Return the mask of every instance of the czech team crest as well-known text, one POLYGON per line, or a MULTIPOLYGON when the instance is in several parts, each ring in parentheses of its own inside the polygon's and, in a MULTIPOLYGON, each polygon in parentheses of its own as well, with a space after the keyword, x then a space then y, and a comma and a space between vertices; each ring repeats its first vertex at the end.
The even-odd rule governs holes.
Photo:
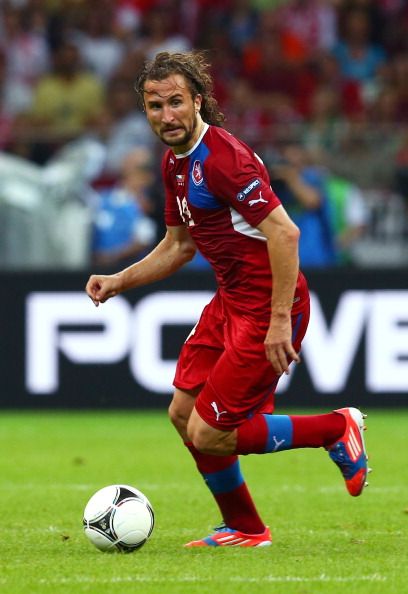
POLYGON ((197 186, 201 185, 202 184, 204 179, 203 175, 203 171, 201 162, 199 160, 195 160, 193 164, 192 171, 192 177, 193 183, 197 186))

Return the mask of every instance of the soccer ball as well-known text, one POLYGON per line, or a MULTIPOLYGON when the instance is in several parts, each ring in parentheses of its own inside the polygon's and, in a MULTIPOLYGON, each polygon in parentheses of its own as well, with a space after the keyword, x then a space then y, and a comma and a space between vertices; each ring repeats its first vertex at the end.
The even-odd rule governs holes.
POLYGON ((132 486, 124 485, 110 485, 99 490, 91 497, 85 508, 83 522, 85 535, 100 551, 112 551, 131 552, 143 546, 152 534, 154 523, 154 514, 152 506, 144 494, 132 486))

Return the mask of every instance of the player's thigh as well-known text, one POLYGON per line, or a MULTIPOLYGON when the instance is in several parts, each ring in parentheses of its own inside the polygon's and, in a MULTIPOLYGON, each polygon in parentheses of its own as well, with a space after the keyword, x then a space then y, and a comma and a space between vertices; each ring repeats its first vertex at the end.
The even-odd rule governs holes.
POLYGON ((268 326, 266 320, 253 319, 233 312, 229 312, 226 336, 226 348, 210 372, 207 380, 197 399, 196 410, 203 420, 216 429, 225 431, 232 430, 246 420, 275 389, 278 379, 265 355, 264 340, 268 326))
POLYGON ((250 358, 246 359, 244 353, 237 351, 233 353, 228 349, 223 353, 210 373, 207 381, 196 399, 195 408, 200 417, 210 426, 220 431, 232 431, 261 409, 266 402, 273 397, 279 377, 275 373, 270 363, 266 360, 265 353, 260 350, 257 358, 252 351, 250 358), (239 364, 237 360, 241 353, 239 364))
POLYGON ((174 381, 174 386, 180 390, 187 391, 198 390, 202 388, 205 383, 210 372, 224 351, 224 338, 225 320, 222 309, 222 303, 217 293, 214 298, 204 309, 199 321, 190 334, 183 345, 178 359, 174 381))
MULTIPOLYGON (((228 318, 228 330, 226 334, 226 348, 210 371, 208 378, 196 401, 196 409, 201 418, 212 427, 222 431, 229 431, 237 427, 254 414, 261 412, 274 412, 274 395, 279 379, 265 355, 264 340, 268 326, 267 320, 238 315, 230 312, 228 318)), ((309 315, 308 305, 306 301, 292 317, 292 339, 297 352, 301 347, 301 343, 306 331, 309 315)))
POLYGON ((292 315, 292 342, 296 352, 300 352, 303 339, 304 339, 308 326, 310 318, 310 303, 308 299, 305 299, 301 306, 292 315))

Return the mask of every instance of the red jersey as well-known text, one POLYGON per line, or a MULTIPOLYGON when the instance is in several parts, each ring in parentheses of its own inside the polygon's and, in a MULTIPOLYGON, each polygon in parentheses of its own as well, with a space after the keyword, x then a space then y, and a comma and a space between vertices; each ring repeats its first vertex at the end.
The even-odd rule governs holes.
MULTIPOLYGON (((268 173, 260 158, 245 144, 223 129, 205 124, 203 131, 195 145, 185 154, 175 154, 169 149, 163 157, 162 170, 166 193, 165 208, 165 221, 167 226, 186 225, 199 250, 213 268, 222 298, 239 310, 269 317, 272 285, 272 278, 265 236, 256 228, 272 210, 281 204, 271 188, 268 173)), ((296 293, 307 291, 304 277, 299 274, 296 293)))

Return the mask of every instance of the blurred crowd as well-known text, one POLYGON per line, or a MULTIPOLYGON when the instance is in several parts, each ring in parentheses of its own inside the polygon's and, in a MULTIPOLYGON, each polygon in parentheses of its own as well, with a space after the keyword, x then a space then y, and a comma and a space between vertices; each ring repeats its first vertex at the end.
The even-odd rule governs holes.
MULTIPOLYGON (((391 245, 387 258, 393 263, 403 263, 407 255, 403 250, 408 236, 407 212, 408 196, 408 3, 404 0, 6 0, 0 2, 0 151, 10 165, 12 157, 39 169, 56 162, 66 147, 86 143, 97 164, 87 178, 91 191, 86 193, 86 207, 90 210, 89 263, 115 266, 143 256, 162 234, 162 194, 158 173, 163 147, 155 140, 138 105, 133 83, 142 63, 160 51, 207 50, 214 78, 216 95, 226 116, 225 127, 252 146, 265 161, 271 173, 272 185, 302 231, 301 259, 303 266, 317 267, 337 265, 383 263, 385 236, 391 245), (369 244, 370 231, 377 244, 369 244)), ((193 266, 206 266, 198 257, 193 266)), ((0 214, 3 190, 0 183, 0 214)))

